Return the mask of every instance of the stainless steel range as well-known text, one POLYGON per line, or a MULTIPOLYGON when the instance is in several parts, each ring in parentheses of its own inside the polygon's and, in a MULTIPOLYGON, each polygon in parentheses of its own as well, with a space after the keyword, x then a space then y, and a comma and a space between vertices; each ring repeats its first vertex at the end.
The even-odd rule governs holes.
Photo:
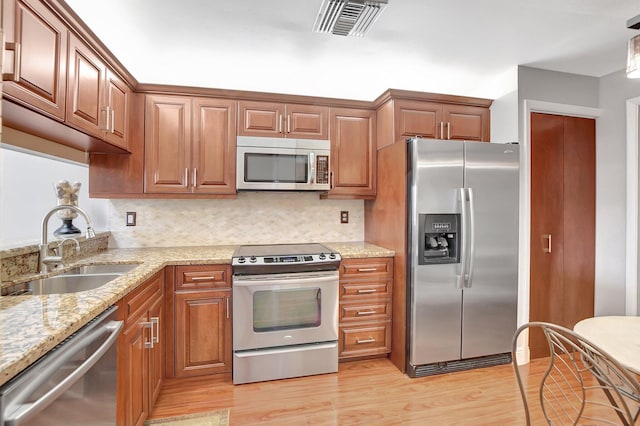
POLYGON ((341 259, 340 254, 320 244, 285 244, 281 245, 246 245, 236 250, 232 259, 233 275, 233 347, 234 351, 233 368, 233 383, 237 384, 335 372, 338 366, 338 270, 341 259))

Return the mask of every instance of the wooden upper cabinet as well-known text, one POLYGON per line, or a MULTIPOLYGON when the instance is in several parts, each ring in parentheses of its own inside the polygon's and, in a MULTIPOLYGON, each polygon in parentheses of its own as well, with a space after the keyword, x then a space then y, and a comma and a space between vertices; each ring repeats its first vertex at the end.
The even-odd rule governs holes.
POLYGON ((93 51, 80 40, 72 34, 69 41, 68 90, 67 114, 66 118, 67 122, 97 137, 103 136, 106 126, 106 111, 101 108, 105 103, 104 96, 106 77, 106 65, 93 51))
POLYGON ((65 24, 41 2, 36 0, 4 0, 2 6, 2 22, 5 38, 3 69, 3 96, 34 109, 49 116, 61 121, 65 119, 65 106, 67 42, 68 33, 65 24))
POLYGON ((444 104, 432 102, 397 100, 395 106, 395 141, 417 136, 434 139, 480 141, 489 141, 490 136, 489 127, 489 109, 485 107, 453 104, 444 104))
POLYGON ((331 108, 331 162, 332 184, 328 196, 345 196, 357 198, 374 198, 376 193, 376 142, 375 138, 376 130, 375 111, 362 109, 338 108, 331 108))
POLYGON ((126 141, 129 116, 129 104, 132 91, 126 83, 106 65, 104 61, 89 47, 74 35, 70 34, 69 41, 68 77, 66 122, 78 129, 125 149, 129 147, 126 141))
POLYGON ((328 124, 329 108, 321 106, 252 101, 240 101, 238 105, 239 111, 238 136, 247 136, 278 137, 292 138, 319 139, 324 140, 328 139, 328 124))
POLYGON ((446 139, 456 140, 479 141, 490 141, 489 113, 489 109, 483 107, 460 105, 443 105, 443 121, 446 123, 447 129, 446 139))
POLYGON ((194 122, 193 131, 193 157, 192 164, 193 172, 192 185, 194 193, 236 194, 236 179, 236 102, 222 99, 194 98, 193 103, 194 122))
POLYGON ((127 131, 129 126, 130 108, 130 99, 132 91, 127 84, 112 71, 107 68, 106 81, 106 111, 107 126, 105 138, 106 141, 124 148, 128 148, 127 139, 127 131))
POLYGON ((324 140, 328 139, 328 124, 329 108, 320 106, 306 105, 286 104, 286 117, 284 129, 286 137, 295 138, 304 138, 324 140))
POLYGON ((193 98, 185 96, 168 96, 148 95, 146 99, 145 114, 145 193, 189 193, 212 194, 235 194, 236 102, 230 100, 210 98, 193 98))
POLYGON ((146 99, 145 112, 145 192, 150 193, 186 193, 190 191, 189 174, 191 151, 191 101, 190 97, 148 95, 146 99))
POLYGON ((238 105, 239 112, 238 135, 247 136, 282 137, 282 118, 284 114, 284 104, 263 102, 240 101, 238 105))
POLYGON ((417 136, 428 138, 436 139, 440 138, 441 132, 440 127, 444 125, 442 118, 442 105, 435 103, 407 101, 397 101, 396 128, 397 135, 396 140, 400 138, 404 139, 417 136))

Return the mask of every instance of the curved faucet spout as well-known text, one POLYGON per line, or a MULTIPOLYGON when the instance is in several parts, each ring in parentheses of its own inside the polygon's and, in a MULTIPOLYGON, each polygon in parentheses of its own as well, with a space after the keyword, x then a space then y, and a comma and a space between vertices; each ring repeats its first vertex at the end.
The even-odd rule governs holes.
POLYGON ((40 247, 40 272, 44 273, 48 272, 48 264, 62 264, 62 256, 49 256, 48 237, 48 222, 51 216, 56 212, 62 210, 71 210, 83 216, 87 224, 86 238, 90 239, 95 237, 95 232, 92 226, 91 220, 87 213, 79 207, 70 205, 59 205, 50 209, 45 215, 42 222, 42 231, 40 247))

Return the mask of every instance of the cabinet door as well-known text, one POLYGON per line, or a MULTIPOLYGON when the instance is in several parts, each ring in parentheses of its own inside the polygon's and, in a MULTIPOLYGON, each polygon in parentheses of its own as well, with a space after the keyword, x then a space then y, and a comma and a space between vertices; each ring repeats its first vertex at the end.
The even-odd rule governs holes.
POLYGON ((171 96, 156 96, 148 95, 146 99, 145 114, 145 193, 185 193, 190 191, 189 182, 191 135, 191 101, 189 97, 171 96))
POLYGON ((236 102, 228 100, 200 98, 195 98, 193 104, 194 112, 193 157, 192 186, 195 193, 235 194, 236 190, 235 184, 236 166, 236 102))
POLYGON ((435 139, 443 138, 443 130, 444 126, 442 114, 442 104, 414 101, 396 101, 396 121, 395 125, 396 131, 395 140, 397 141, 416 136, 435 139))
POLYGON ((106 116, 107 122, 105 138, 106 141, 119 146, 128 150, 128 145, 126 140, 129 121, 129 106, 131 91, 128 85, 113 72, 107 68, 106 77, 106 116))
POLYGON ((238 136, 253 136, 284 137, 284 125, 283 121, 284 113, 284 104, 267 102, 241 101, 238 104, 239 113, 238 136))
POLYGON ((122 353, 120 359, 124 365, 118 368, 121 372, 119 380, 124 383, 124 395, 118 398, 119 403, 124 404, 125 425, 138 425, 142 426, 149 413, 149 372, 148 368, 149 362, 149 353, 144 343, 150 339, 149 327, 145 326, 147 317, 143 316, 137 321, 127 326, 122 335, 123 345, 119 348, 122 353))
POLYGON ((489 116, 489 108, 460 105, 443 105, 443 119, 446 125, 444 139, 475 141, 489 141, 490 137, 489 116))
POLYGON ((325 140, 329 137, 328 132, 329 108, 320 106, 306 105, 286 104, 286 117, 283 127, 286 137, 291 138, 316 139, 325 140))
POLYGON ((332 185, 329 195, 362 197, 367 198, 373 198, 376 193, 376 182, 375 173, 376 167, 375 120, 375 111, 368 110, 335 108, 331 110, 331 161, 332 185))
POLYGON ((74 35, 70 33, 69 40, 69 50, 67 110, 66 121, 77 128, 97 137, 103 138, 106 124, 106 109, 102 108, 105 103, 103 100, 106 77, 106 65, 93 51, 74 35))
POLYGON ((219 291, 179 292, 175 294, 176 308, 176 377, 186 377, 231 371, 232 364, 230 296, 231 291, 219 291))
POLYGON ((153 406, 159 394, 163 376, 164 356, 164 338, 162 330, 164 322, 164 299, 161 297, 156 300, 154 304, 150 307, 148 316, 152 327, 153 347, 149 349, 149 408, 153 406))
POLYGON ((5 53, 3 68, 3 96, 21 103, 60 120, 64 120, 65 114, 66 81, 67 71, 67 28, 42 2, 33 0, 4 0, 2 5, 3 25, 5 37, 5 53))

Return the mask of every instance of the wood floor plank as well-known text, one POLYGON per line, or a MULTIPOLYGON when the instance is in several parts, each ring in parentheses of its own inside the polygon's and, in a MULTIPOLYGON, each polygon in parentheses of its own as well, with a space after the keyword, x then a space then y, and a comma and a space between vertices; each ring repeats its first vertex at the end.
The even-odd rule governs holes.
MULTIPOLYGON (((421 378, 412 379, 403 374, 387 359, 340 363, 339 373, 233 386, 230 373, 201 377, 166 380, 150 418, 158 418, 226 408, 230 408, 230 425, 286 426, 291 425, 488 425, 524 425, 524 410, 512 366, 507 365, 421 378)), ((543 373, 545 365, 543 359, 534 361, 528 369, 531 383, 543 373)), ((539 415, 534 415, 534 425, 540 419, 539 415)))

